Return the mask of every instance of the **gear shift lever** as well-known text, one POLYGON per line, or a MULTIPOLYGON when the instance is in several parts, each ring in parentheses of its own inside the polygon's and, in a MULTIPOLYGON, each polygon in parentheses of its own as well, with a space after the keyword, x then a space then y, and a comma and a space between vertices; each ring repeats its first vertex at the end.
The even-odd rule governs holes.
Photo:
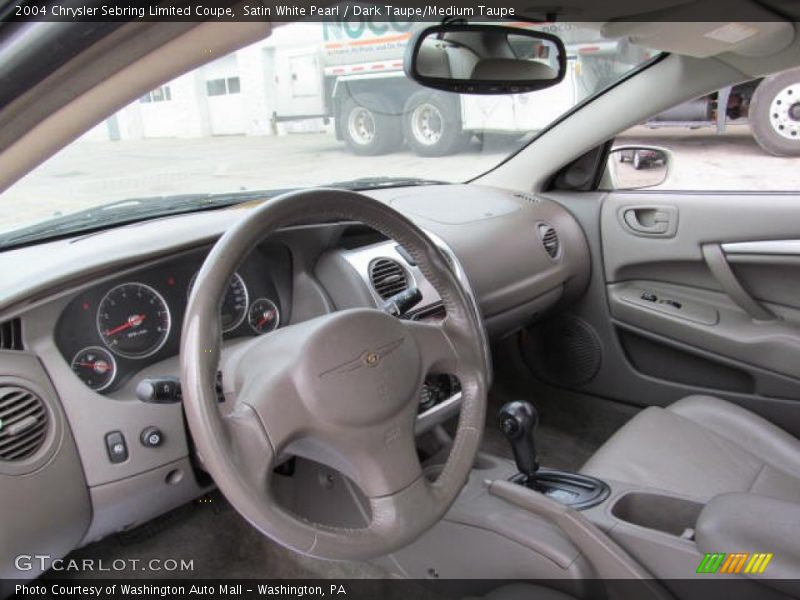
POLYGON ((524 401, 515 401, 504 404, 498 415, 500 428, 502 432, 510 442, 517 467, 525 478, 525 482, 529 482, 535 479, 539 466, 533 435, 533 431, 538 423, 538 413, 531 403, 524 401))
POLYGON ((576 510, 582 510, 602 503, 610 495, 610 488, 602 481, 586 475, 545 468, 540 470, 533 436, 534 430, 538 423, 538 414, 533 405, 526 401, 515 401, 504 404, 498 415, 500 429, 511 444, 516 464, 519 473, 508 480, 523 485, 530 490, 544 495, 576 510))

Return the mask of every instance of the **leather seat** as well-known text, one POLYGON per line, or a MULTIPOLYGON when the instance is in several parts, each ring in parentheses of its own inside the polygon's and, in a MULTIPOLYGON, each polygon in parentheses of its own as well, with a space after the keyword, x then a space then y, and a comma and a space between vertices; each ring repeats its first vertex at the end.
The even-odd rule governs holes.
POLYGON ((665 408, 647 408, 622 427, 583 467, 582 472, 609 481, 616 481, 652 488, 692 498, 704 503, 717 495, 729 492, 747 492, 794 502, 800 501, 800 441, 778 427, 749 411, 731 403, 709 396, 689 396, 665 408))

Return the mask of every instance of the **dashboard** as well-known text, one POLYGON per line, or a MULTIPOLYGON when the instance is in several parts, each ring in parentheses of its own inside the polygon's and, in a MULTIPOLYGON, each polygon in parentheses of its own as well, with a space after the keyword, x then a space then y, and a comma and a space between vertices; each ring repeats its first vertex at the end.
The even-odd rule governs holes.
MULTIPOLYGON (((109 534, 134 527, 207 492, 213 485, 193 447, 178 393, 170 395, 167 402, 143 400, 138 390, 143 382, 157 381, 179 387, 181 328, 193 280, 216 240, 250 211, 251 205, 240 206, 157 219, 0 253, 0 394, 5 390, 40 410, 24 456, 0 456, 0 504, 14 505, 40 499, 22 518, 0 515, 4 536, 56 556, 109 534)), ((438 185, 370 191, 369 195, 408 216, 434 238, 457 273, 471 289, 490 339, 502 339, 581 295, 589 280, 589 254, 584 234, 574 217, 558 203, 530 194, 473 185, 438 185)), ((355 222, 327 222, 278 230, 256 247, 238 268, 220 305, 220 360, 257 336, 338 310, 369 307, 379 308, 396 293, 416 287, 421 301, 401 317, 412 319, 446 319, 440 297, 402 247, 379 233, 355 222)), ((420 391, 416 431, 420 435, 458 414, 460 403, 459 383, 445 374, 431 374, 420 391)), ((227 381, 219 381, 220 411, 233 408, 236 392, 227 381)))
MULTIPOLYGON (((55 334, 56 345, 76 376, 88 387, 99 393, 107 394, 121 387, 143 368, 178 353, 181 324, 195 278, 209 249, 189 252, 156 266, 135 271, 95 286, 88 287, 73 297, 58 319, 55 334)), ((274 244, 263 244, 255 249, 234 275, 220 308, 222 334, 224 339, 263 335, 291 321, 291 263, 288 248, 274 244)))

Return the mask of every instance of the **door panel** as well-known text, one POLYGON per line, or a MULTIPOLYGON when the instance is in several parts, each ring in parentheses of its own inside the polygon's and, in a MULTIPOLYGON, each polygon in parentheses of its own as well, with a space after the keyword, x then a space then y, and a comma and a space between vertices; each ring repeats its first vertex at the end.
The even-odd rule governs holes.
POLYGON ((688 394, 712 394, 747 407, 800 436, 800 322, 800 202, 800 194, 616 192, 606 195, 553 193, 549 197, 567 207, 582 224, 593 251, 593 274, 586 296, 560 318, 574 318, 588 325, 601 341, 601 365, 593 379, 575 386, 562 377, 562 385, 642 406, 666 405, 688 394), (642 217, 646 228, 635 227, 642 217))
MULTIPOLYGON (((756 299, 737 274, 729 261, 728 255, 748 256, 754 253, 753 247, 765 249, 758 254, 765 260, 759 267, 772 266, 773 278, 787 279, 796 274, 768 262, 775 245, 765 240, 785 240, 800 236, 800 195, 776 194, 689 194, 617 193, 606 196, 601 213, 601 230, 610 313, 614 319, 715 354, 791 377, 800 377, 800 293, 787 305, 775 304, 756 299), (672 210, 672 222, 662 225, 675 227, 670 237, 648 238, 631 231, 624 216, 630 213, 631 197, 648 196, 653 205, 672 210), (659 277, 659 265, 666 262, 673 265, 669 285, 659 277), (683 269, 673 266, 681 261, 690 263, 691 280, 683 279, 683 269), (648 275, 646 280, 628 279, 632 269, 648 275)), ((796 247, 785 242, 786 253, 777 255, 782 261, 796 247)))
POLYGON ((800 195, 776 193, 766 194, 727 193, 723 194, 697 193, 618 192, 608 194, 602 204, 602 230, 605 271, 609 283, 624 280, 627 271, 634 267, 655 266, 665 262, 686 261, 703 264, 702 244, 773 240, 800 239, 800 195), (619 215, 626 207, 644 205, 674 206, 677 210, 677 228, 674 236, 667 238, 655 238, 632 235, 627 232, 619 215))
POLYGON ((656 281, 635 281, 608 285, 608 294, 611 316, 617 321, 732 359, 790 376, 796 376, 800 365, 800 314, 797 309, 770 306, 775 314, 781 317, 773 320, 757 320, 731 300, 727 294, 683 286, 661 284, 656 281), (652 295, 653 301, 641 299, 646 295, 652 295), (661 302, 674 302, 674 306, 661 302))

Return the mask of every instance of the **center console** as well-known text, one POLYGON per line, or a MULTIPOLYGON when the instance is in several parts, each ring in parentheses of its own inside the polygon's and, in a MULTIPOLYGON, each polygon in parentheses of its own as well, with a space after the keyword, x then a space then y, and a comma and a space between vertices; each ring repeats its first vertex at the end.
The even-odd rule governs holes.
MULTIPOLYGON (((458 500, 439 523, 417 541, 379 562, 392 573, 417 579, 449 579, 454 593, 484 594, 497 579, 545 579, 548 586, 576 597, 631 597, 663 600, 674 596, 695 600, 706 588, 680 586, 696 576, 706 548, 699 550, 695 533, 708 521, 704 503, 647 487, 615 481, 603 481, 577 473, 540 468, 535 441, 536 409, 527 402, 512 402, 503 406, 498 416, 499 426, 511 445, 515 461, 480 453, 471 475, 458 500), (488 580, 486 591, 477 587, 484 583, 475 580, 488 580), (635 588, 621 582, 637 581, 635 588), (616 581, 622 588, 611 589, 616 581)), ((728 600, 781 597, 754 579, 737 578, 736 585, 731 587, 728 600)), ((425 474, 435 481, 451 448, 445 448, 426 465, 425 474)), ((718 576, 704 574, 705 579, 718 576)))
MULTIPOLYGON (((537 410, 530 402, 517 401, 504 404, 498 415, 500 429, 511 445, 518 472, 505 479, 551 499, 580 513, 588 527, 595 527, 606 534, 651 574, 660 578, 685 579, 694 575, 702 557, 695 542, 695 534, 698 518, 705 505, 691 499, 670 495, 665 492, 615 481, 603 481, 581 474, 540 468, 535 443, 535 429, 538 422, 537 410)), ((543 505, 533 496, 526 497, 506 487, 492 485, 489 489, 497 488, 495 495, 538 509, 543 505)))
POLYGON ((531 403, 523 401, 514 401, 504 405, 498 414, 500 430, 510 442, 518 471, 510 480, 542 494, 576 510, 584 510, 600 504, 609 496, 610 490, 607 484, 596 478, 576 473, 550 469, 540 469, 534 436, 534 432, 538 422, 538 413, 531 403))

